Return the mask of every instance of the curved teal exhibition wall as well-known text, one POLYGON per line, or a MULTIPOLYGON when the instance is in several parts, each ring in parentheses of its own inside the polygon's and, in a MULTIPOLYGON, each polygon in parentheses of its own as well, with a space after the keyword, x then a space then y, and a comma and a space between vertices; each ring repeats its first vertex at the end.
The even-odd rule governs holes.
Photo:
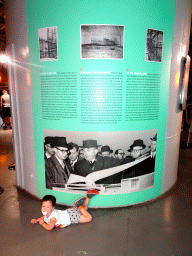
MULTIPOLYGON (((173 56, 174 44, 185 44, 186 55, 188 44, 190 22, 184 27, 187 31, 184 37, 176 38, 175 26, 177 17, 185 10, 190 18, 189 5, 191 9, 190 1, 162 0, 153 0, 141 1, 137 0, 103 1, 98 0, 92 1, 82 0, 66 1, 34 0, 25 0, 26 13, 28 56, 30 64, 26 76, 26 82, 21 83, 24 88, 28 82, 31 90, 33 140, 34 148, 32 154, 29 148, 22 148, 25 160, 25 154, 31 155, 35 162, 35 167, 30 173, 25 174, 26 165, 23 172, 25 183, 24 187, 27 191, 31 179, 36 185, 30 192, 41 198, 46 194, 51 194, 56 196, 58 202, 71 205, 77 197, 85 195, 87 189, 98 188, 99 195, 90 200, 90 207, 112 207, 130 205, 150 200, 159 196, 173 185, 176 179, 177 163, 175 167, 172 181, 164 187, 165 173, 166 129, 169 124, 168 105, 171 86, 177 91, 177 86, 174 80, 175 74, 171 77, 171 69, 177 58, 173 56), (45 152, 44 143, 47 137, 58 137, 66 137, 67 143, 73 142, 82 147, 85 140, 96 140, 99 153, 102 146, 108 145, 113 151, 110 156, 115 158, 114 153, 117 149, 122 149, 124 153, 124 161, 107 167, 94 168, 90 171, 86 169, 86 175, 82 175, 83 170, 74 170, 68 181, 63 179, 56 184, 54 167, 48 171, 47 166, 51 160, 45 159, 45 152), (130 149, 137 144, 140 139, 143 144, 142 159, 130 162, 130 149), (151 158, 150 151, 154 140, 156 144, 155 165, 151 170, 149 159, 151 158), (48 177, 53 180, 52 186, 47 186, 48 177), (120 177, 120 179, 109 182, 110 177, 120 177), (108 182, 102 182, 101 178, 105 178, 108 182)), ((171 107, 178 117, 177 123, 181 122, 181 114, 176 107, 176 93, 171 107)), ((19 43, 15 40, 16 54, 16 60, 19 60, 19 43)), ((9 29, 10 41, 14 33, 9 29)), ((177 149, 173 158, 177 162, 177 149)), ((177 143, 171 142, 176 149, 177 143)), ((179 33, 183 33, 182 26, 179 33)), ((25 106, 21 104, 21 109, 25 106)))

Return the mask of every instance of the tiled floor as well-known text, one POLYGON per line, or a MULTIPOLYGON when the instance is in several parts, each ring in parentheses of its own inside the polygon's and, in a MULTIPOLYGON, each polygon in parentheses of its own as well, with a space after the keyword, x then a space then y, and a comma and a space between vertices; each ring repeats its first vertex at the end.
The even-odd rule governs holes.
MULTIPOLYGON (((0 255, 5 256, 42 255, 71 256, 75 255, 110 256, 130 256, 134 255, 139 256, 192 256, 192 154, 192 149, 184 149, 180 150, 180 155, 178 177, 178 181, 171 191, 162 197, 149 203, 124 208, 112 209, 90 209, 93 216, 93 222, 82 225, 72 225, 65 229, 55 229, 51 231, 47 231, 39 225, 34 226, 30 224, 30 220, 41 215, 39 201, 33 198, 21 191, 16 189, 16 175, 15 171, 10 171, 7 167, 14 162, 14 158, 12 144, 12 131, 8 130, 4 131, 0 129, 0 185, 5 188, 4 193, 0 195, 0 255)), ((57 207, 65 209, 62 205, 57 207)))

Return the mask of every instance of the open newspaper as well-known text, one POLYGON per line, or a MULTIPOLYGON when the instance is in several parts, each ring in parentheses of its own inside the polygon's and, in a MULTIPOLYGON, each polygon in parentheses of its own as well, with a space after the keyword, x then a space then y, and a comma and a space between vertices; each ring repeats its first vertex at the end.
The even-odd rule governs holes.
MULTIPOLYGON (((94 187, 99 185, 100 184, 95 184, 95 182, 102 179, 118 173, 122 172, 127 169, 139 164, 140 163, 144 161, 151 156, 149 156, 149 155, 147 156, 142 156, 141 158, 129 163, 125 164, 115 167, 109 168, 104 170, 96 171, 91 173, 85 177, 74 174, 71 174, 68 181, 66 185, 67 188, 71 187, 76 184, 76 185, 81 186, 83 185, 84 186, 94 187), (84 185, 80 183, 85 183, 84 185), (81 184, 78 184, 79 183, 81 184)), ((115 185, 113 184, 112 184, 110 185, 115 185)))
POLYGON ((59 184, 57 184, 57 187, 53 187, 53 190, 64 192, 68 192, 86 194, 86 191, 90 189, 95 189, 99 190, 99 194, 105 195, 108 194, 112 194, 127 193, 144 190, 144 189, 148 189, 153 187, 154 179, 154 168, 152 171, 148 166, 147 162, 150 155, 147 153, 138 159, 129 163, 124 164, 119 166, 91 173, 85 177, 73 174, 70 175, 68 182, 64 187, 58 187, 59 184), (101 180, 115 174, 122 173, 122 178, 119 183, 113 184, 97 184, 97 181, 101 180), (130 178, 126 176, 131 172, 129 171, 136 168, 141 171, 139 176, 134 176, 130 178))

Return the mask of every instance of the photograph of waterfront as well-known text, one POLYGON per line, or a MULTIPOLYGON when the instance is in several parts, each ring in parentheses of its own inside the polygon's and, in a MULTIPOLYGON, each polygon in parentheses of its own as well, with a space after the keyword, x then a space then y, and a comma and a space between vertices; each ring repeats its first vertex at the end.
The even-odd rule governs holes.
POLYGON ((124 37, 124 26, 114 25, 81 25, 81 58, 84 59, 123 59, 124 37))

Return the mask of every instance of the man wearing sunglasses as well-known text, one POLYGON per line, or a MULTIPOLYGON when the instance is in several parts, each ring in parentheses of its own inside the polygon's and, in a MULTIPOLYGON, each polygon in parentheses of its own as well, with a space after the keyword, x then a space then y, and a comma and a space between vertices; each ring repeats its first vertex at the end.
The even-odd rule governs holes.
POLYGON ((68 180, 69 176, 71 172, 71 167, 68 161, 65 160, 68 158, 68 153, 71 148, 72 150, 72 146, 68 144, 65 137, 53 137, 53 141, 52 146, 53 146, 54 152, 53 156, 48 159, 45 160, 45 165, 46 183, 46 187, 50 189, 54 187, 64 187, 68 180))

